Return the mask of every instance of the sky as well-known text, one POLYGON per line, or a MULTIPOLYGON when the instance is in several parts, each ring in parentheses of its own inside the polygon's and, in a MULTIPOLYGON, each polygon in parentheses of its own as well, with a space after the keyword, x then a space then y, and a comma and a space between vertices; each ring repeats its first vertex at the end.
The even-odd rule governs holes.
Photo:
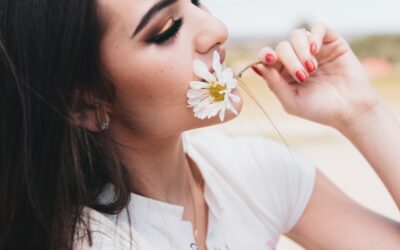
POLYGON ((284 36, 304 21, 311 23, 318 22, 323 22, 330 26, 331 28, 345 36, 370 34, 379 33, 396 33, 400 34, 400 0, 336 0, 332 1, 316 0, 207 0, 203 0, 202 3, 209 7, 212 13, 220 19, 229 27, 231 37, 241 37, 239 38, 253 37, 284 36))

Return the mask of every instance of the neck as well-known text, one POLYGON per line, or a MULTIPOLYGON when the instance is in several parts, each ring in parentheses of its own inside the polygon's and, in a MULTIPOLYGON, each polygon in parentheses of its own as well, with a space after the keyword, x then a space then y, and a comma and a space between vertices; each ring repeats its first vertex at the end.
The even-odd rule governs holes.
POLYGON ((181 205, 185 205, 190 196, 190 182, 188 176, 190 170, 186 156, 183 147, 181 134, 172 135, 167 137, 156 137, 146 138, 123 134, 119 132, 115 137, 119 143, 123 145, 120 149, 122 153, 122 159, 124 164, 127 169, 129 174, 132 192, 143 196, 173 204, 181 205))

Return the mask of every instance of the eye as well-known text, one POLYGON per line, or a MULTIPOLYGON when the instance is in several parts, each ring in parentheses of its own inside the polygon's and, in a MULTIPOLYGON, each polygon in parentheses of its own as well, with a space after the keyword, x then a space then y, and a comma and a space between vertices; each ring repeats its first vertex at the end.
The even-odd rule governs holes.
POLYGON ((196 6, 200 6, 201 4, 200 0, 191 0, 192 4, 194 4, 196 6))
MULTIPOLYGON (((171 19, 168 20, 168 21, 156 35, 146 40, 147 43, 150 43, 161 44, 167 41, 178 34, 183 24, 183 18, 181 18, 177 20, 171 19)), ((201 4, 200 0, 191 0, 191 3, 196 6, 200 8, 201 4)))
POLYGON ((178 33, 182 26, 183 22, 183 18, 181 18, 177 20, 171 19, 167 20, 169 21, 163 26, 159 33, 147 40, 145 41, 148 43, 162 44, 178 34, 178 33))

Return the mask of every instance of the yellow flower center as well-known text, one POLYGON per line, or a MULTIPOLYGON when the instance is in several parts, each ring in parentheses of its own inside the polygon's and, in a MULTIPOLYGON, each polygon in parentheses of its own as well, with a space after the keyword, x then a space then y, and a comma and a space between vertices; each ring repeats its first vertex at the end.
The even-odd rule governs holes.
POLYGON ((209 90, 211 95, 215 101, 219 102, 224 100, 225 95, 226 91, 226 87, 225 84, 222 84, 218 82, 211 82, 209 90))

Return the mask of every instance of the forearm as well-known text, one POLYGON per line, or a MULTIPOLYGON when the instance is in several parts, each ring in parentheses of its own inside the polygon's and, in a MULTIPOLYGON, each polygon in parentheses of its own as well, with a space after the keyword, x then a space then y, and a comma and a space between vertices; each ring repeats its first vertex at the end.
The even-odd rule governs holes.
POLYGON ((382 101, 381 104, 372 111, 362 117, 357 118, 354 122, 349 123, 344 127, 338 130, 351 141, 369 162, 385 185, 391 194, 397 205, 400 209, 400 124, 394 115, 390 111, 382 101))

